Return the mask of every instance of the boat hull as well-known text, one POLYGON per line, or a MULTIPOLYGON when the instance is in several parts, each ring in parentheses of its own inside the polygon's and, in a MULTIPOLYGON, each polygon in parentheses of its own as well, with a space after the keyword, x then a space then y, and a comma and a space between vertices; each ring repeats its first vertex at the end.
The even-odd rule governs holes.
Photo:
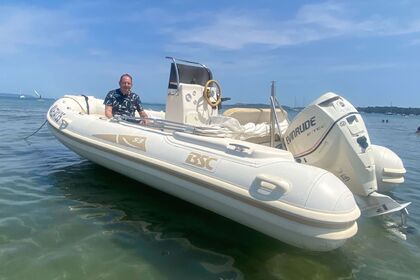
MULTIPOLYGON (((291 245, 310 250, 319 251, 328 251, 342 246, 347 239, 355 235, 357 231, 357 225, 356 220, 360 214, 357 206, 350 212, 342 211, 327 213, 320 213, 315 210, 300 209, 299 205, 287 205, 278 201, 265 201, 256 199, 251 194, 251 190, 239 186, 215 176, 196 171, 188 166, 162 159, 151 157, 140 151, 124 148, 114 143, 105 143, 88 135, 82 135, 76 131, 70 129, 72 122, 69 118, 60 124, 54 120, 54 114, 48 114, 49 128, 56 138, 71 150, 91 161, 169 194, 219 214, 291 245), (303 217, 299 212, 304 210, 307 215, 303 217)), ((317 177, 317 181, 334 182, 341 182, 331 174, 325 172, 317 177)), ((109 124, 108 132, 112 131, 116 124, 109 124)), ((146 130, 143 134, 157 134, 146 130)), ((198 151, 189 147, 189 151, 198 151)), ((186 145, 178 148, 186 149, 186 145)), ((341 195, 346 196, 347 192, 341 195)))

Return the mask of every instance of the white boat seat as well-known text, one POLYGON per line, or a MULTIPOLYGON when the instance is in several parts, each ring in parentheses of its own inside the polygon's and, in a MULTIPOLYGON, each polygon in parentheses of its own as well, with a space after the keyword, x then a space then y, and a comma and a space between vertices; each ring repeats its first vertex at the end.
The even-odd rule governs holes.
MULTIPOLYGON (((268 108, 230 108, 223 113, 223 116, 227 117, 231 117, 237 119, 241 125, 245 125, 249 123, 259 124, 264 123, 270 124, 270 116, 271 110, 268 108)), ((282 136, 287 129, 289 124, 288 119, 288 115, 286 111, 280 108, 276 108, 276 111, 282 136)))
MULTIPOLYGON (((270 112, 271 112, 269 108, 230 108, 222 114, 227 117, 232 117, 236 119, 243 125, 250 122, 255 123, 261 123, 265 122, 270 123, 270 112)), ((277 108, 276 112, 280 122, 284 119, 287 119, 287 112, 281 109, 277 108)))

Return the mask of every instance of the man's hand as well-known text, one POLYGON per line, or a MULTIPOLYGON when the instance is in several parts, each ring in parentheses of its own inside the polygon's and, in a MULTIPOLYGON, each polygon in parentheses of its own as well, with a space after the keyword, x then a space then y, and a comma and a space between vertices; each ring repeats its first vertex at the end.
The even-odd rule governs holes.
POLYGON ((140 121, 140 124, 148 125, 149 121, 147 120, 148 116, 146 112, 145 111, 141 111, 140 113, 139 111, 139 115, 144 119, 140 121))
POLYGON ((111 118, 113 117, 112 110, 112 106, 108 105, 106 105, 105 108, 105 115, 107 118, 111 118))

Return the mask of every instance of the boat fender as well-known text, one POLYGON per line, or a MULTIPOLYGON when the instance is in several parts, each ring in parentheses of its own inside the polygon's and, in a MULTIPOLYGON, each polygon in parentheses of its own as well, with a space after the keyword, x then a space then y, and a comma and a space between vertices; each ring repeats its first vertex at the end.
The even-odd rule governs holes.
POLYGON ((88 116, 90 114, 89 105, 89 101, 88 103, 89 98, 85 95, 82 95, 85 99, 87 111, 88 116))

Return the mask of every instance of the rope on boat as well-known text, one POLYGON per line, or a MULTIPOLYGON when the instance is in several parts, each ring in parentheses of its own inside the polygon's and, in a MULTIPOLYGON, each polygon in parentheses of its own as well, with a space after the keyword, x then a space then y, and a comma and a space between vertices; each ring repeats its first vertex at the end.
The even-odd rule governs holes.
MULTIPOLYGON (((80 103, 75 99, 71 97, 65 96, 62 98, 66 98, 71 99, 76 102, 85 113, 89 114, 89 108, 88 97, 84 95, 82 95, 85 99, 86 102, 87 112, 86 111, 80 103)), ((31 134, 23 138, 25 141, 29 138, 34 135, 40 130, 41 130, 43 126, 47 123, 47 118, 42 125, 35 131, 31 134)))
POLYGON ((88 116, 90 113, 89 104, 88 100, 90 99, 85 95, 82 95, 85 99, 87 111, 88 116))
POLYGON ((61 98, 65 98, 70 99, 76 102, 80 107, 84 113, 87 113, 84 107, 80 104, 78 100, 69 96, 65 96, 61 98))
POLYGON ((42 125, 34 132, 28 136, 22 139, 26 141, 27 139, 34 135, 47 123, 47 118, 42 125))

